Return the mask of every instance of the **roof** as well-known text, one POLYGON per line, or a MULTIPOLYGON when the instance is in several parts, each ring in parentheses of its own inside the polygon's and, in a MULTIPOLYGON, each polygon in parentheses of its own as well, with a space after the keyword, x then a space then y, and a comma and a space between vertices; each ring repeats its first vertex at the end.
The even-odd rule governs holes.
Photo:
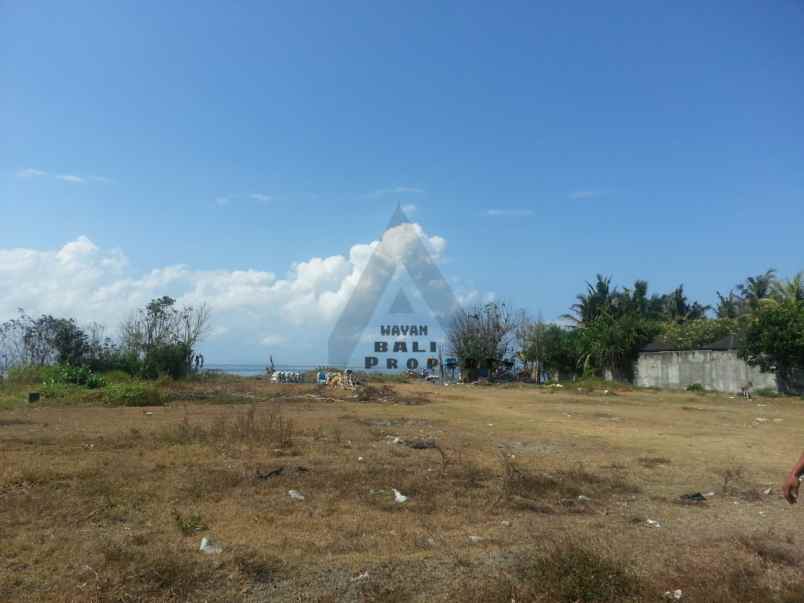
POLYGON ((641 349, 640 352, 654 352, 677 351, 705 350, 712 351, 729 351, 737 349, 737 339, 735 335, 728 335, 710 343, 701 345, 693 348, 681 346, 674 344, 670 344, 655 340, 641 349))

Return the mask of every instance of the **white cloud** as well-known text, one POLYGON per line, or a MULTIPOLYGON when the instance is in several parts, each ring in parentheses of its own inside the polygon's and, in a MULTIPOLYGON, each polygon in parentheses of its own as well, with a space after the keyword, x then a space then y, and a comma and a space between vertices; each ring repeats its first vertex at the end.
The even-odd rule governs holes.
POLYGON ((46 176, 47 172, 40 170, 32 168, 25 168, 17 171, 16 175, 21 178, 31 178, 35 177, 46 176))
MULTIPOLYGON (((82 184, 88 181, 108 184, 114 182, 112 179, 95 175, 86 177, 73 174, 54 174, 52 177, 65 182, 76 184, 82 184)), ((22 178, 29 178, 49 176, 52 176, 48 172, 42 170, 31 168, 20 169, 16 173, 17 177, 22 178)))
POLYGON ((57 178, 63 181, 71 183, 80 184, 85 183, 85 179, 76 175, 70 174, 66 174, 62 175, 58 175, 57 178))
POLYGON ((262 202, 269 202, 272 200, 272 196, 270 195, 265 194, 261 193, 252 193, 250 196, 251 199, 262 202))
POLYGON ((533 210, 527 209, 490 209, 486 211, 486 215, 491 216, 530 216, 534 214, 533 210))
POLYGON ((414 204, 404 204, 406 205, 402 205, 401 209, 409 216, 415 213, 418 207, 414 204))
MULTIPOLYGON (((294 263, 282 278, 272 272, 256 268, 204 270, 181 264, 158 267, 145 272, 133 273, 124 252, 102 248, 86 236, 81 236, 57 249, 43 250, 22 248, 0 249, 0 322, 14 316, 18 308, 24 308, 30 315, 48 314, 75 318, 81 323, 95 321, 106 324, 111 334, 129 313, 157 296, 170 295, 180 304, 209 304, 212 312, 212 330, 207 345, 214 350, 236 350, 218 353, 228 359, 237 354, 254 358, 261 346, 293 346, 297 349, 312 346, 321 353, 315 360, 324 360, 327 338, 335 322, 356 288, 360 276, 380 241, 355 244, 344 254, 311 258, 294 263), (252 352, 241 352, 249 346, 252 352)), ((383 253, 391 259, 400 261, 413 250, 415 241, 420 237, 436 262, 443 257, 448 243, 442 237, 426 234, 419 224, 406 223, 387 230, 383 236, 383 253)))

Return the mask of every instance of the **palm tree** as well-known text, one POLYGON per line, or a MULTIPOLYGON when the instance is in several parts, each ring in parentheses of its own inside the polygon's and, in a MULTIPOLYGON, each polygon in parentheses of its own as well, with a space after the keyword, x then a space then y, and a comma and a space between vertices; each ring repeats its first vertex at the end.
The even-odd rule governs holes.
POLYGON ((722 295, 718 290, 717 294, 719 301, 716 310, 715 309, 717 318, 722 319, 726 318, 731 319, 737 318, 743 311, 743 304, 741 298, 735 294, 733 290, 730 290, 727 296, 722 295))
POLYGON ((616 288, 611 286, 611 276, 606 277, 597 273, 595 283, 586 282, 587 288, 586 292, 576 295, 577 302, 571 306, 571 313, 562 315, 562 318, 574 322, 577 327, 587 325, 596 319, 601 313, 610 309, 618 293, 616 288))
POLYGON ((771 288, 770 296, 780 302, 790 301, 790 300, 798 302, 804 301, 804 272, 801 272, 786 281, 780 280, 774 281, 771 288))
POLYGON ((764 273, 752 277, 748 277, 744 283, 737 286, 737 289, 745 303, 754 308, 759 304, 760 300, 767 299, 770 295, 773 288, 777 280, 775 269, 771 268, 764 273))

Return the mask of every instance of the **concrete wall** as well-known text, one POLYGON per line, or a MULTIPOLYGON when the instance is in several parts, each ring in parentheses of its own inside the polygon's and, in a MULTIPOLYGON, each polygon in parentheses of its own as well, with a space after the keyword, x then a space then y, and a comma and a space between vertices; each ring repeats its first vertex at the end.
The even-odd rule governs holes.
POLYGON ((676 389, 684 389, 690 385, 698 383, 708 390, 728 392, 737 392, 750 381, 754 389, 771 388, 775 390, 777 386, 775 375, 771 373, 763 373, 757 368, 751 367, 738 358, 735 351, 703 351, 653 352, 640 352, 636 370, 635 382, 637 386, 676 389))

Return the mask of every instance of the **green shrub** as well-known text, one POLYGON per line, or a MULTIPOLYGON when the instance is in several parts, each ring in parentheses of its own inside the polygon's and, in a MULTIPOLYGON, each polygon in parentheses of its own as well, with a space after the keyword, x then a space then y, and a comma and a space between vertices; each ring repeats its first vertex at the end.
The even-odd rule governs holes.
POLYGON ((175 379, 181 378, 186 376, 188 372, 188 359, 190 355, 190 351, 185 344, 168 344, 154 347, 147 352, 143 363, 142 372, 142 376, 148 379, 155 379, 163 375, 167 375, 175 379))
POLYGON ((44 385, 69 384, 84 386, 89 389, 103 388, 106 384, 105 378, 86 367, 80 367, 68 365, 59 365, 55 367, 50 367, 48 373, 43 381, 44 385))
POLYGON ((48 381, 41 384, 40 392, 45 399, 63 399, 69 397, 79 397, 84 388, 77 385, 52 381, 48 381))
POLYGON ((145 406, 156 406, 163 405, 165 401, 164 397, 157 386, 149 383, 135 382, 128 383, 114 383, 107 386, 103 391, 103 402, 107 405, 136 407, 145 406))
POLYGON ((111 384, 118 383, 131 383, 134 379, 132 375, 125 371, 117 369, 118 370, 111 370, 103 373, 103 376, 106 381, 111 384))
POLYGON ((754 391, 755 395, 766 397, 778 397, 782 395, 774 388, 761 388, 754 391))
POLYGON ((691 392, 704 392, 706 391, 702 384, 698 383, 694 383, 687 386, 686 391, 691 392))

